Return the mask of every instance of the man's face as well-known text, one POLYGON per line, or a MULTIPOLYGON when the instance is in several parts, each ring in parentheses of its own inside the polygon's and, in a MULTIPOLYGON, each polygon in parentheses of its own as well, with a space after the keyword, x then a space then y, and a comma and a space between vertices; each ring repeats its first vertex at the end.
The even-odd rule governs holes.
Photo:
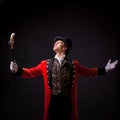
POLYGON ((57 40, 54 44, 53 51, 58 52, 65 52, 66 48, 67 49, 63 41, 59 40, 57 40))

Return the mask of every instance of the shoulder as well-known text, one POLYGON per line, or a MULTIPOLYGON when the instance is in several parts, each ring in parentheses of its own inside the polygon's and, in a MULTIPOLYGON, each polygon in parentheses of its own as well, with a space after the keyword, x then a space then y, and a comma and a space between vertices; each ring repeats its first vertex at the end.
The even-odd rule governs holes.
POLYGON ((49 59, 44 59, 40 61, 39 64, 39 65, 46 64, 48 60, 49 59))
POLYGON ((75 59, 72 60, 72 61, 75 66, 80 65, 79 60, 75 59))
POLYGON ((74 66, 78 66, 80 64, 78 60, 76 59, 74 59, 70 58, 72 59, 67 59, 70 64, 71 62, 74 66))
POLYGON ((49 59, 45 59, 40 62, 41 64, 45 64, 50 62, 54 60, 54 58, 47 58, 49 59))
POLYGON ((78 63, 80 62, 76 59, 72 58, 65 58, 66 60, 71 62, 78 63))

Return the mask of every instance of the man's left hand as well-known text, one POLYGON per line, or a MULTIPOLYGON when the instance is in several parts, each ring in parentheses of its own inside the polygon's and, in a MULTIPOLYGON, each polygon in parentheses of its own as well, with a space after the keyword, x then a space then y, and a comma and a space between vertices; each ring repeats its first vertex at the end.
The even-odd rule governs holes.
POLYGON ((115 68, 118 63, 118 60, 115 60, 115 61, 111 63, 111 59, 109 59, 107 65, 105 66, 106 72, 107 72, 115 68))

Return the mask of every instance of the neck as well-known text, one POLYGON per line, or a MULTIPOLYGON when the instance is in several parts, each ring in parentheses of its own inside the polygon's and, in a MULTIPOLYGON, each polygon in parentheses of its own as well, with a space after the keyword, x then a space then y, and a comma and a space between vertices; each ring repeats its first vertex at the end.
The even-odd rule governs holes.
POLYGON ((65 57, 65 54, 63 53, 56 53, 56 56, 59 58, 65 57))

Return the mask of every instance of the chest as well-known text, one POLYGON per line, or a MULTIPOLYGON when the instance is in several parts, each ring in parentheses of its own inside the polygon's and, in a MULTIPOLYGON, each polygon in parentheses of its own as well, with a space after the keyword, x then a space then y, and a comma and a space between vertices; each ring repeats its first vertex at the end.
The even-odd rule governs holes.
POLYGON ((73 60, 65 60, 60 64, 59 65, 59 61, 56 60, 52 58, 53 59, 48 59, 47 63, 47 67, 48 81, 48 82, 51 87, 52 81, 52 79, 57 80, 55 79, 69 80, 70 83, 72 83, 74 74, 73 70, 74 72, 74 65, 72 61, 73 60))

